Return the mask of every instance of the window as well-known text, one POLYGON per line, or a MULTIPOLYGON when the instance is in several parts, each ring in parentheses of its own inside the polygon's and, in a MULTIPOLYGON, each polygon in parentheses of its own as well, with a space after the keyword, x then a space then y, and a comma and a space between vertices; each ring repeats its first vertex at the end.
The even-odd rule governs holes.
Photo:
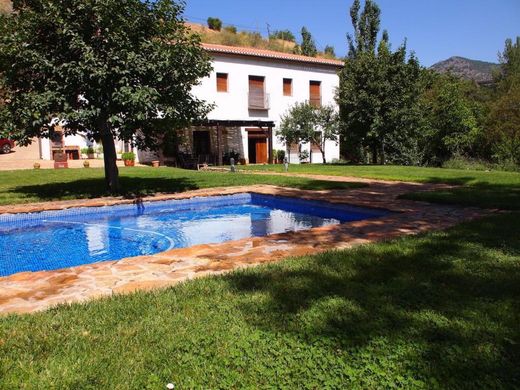
POLYGON ((226 73, 218 73, 216 74, 217 78, 217 92, 228 92, 228 74, 226 73))
POLYGON ((265 77, 261 76, 249 76, 249 109, 260 110, 265 110, 269 109, 268 95, 265 92, 265 77))
POLYGON ((283 81, 283 95, 286 96, 292 96, 292 79, 286 78, 284 78, 283 81))
POLYGON ((321 82, 319 81, 310 81, 309 90, 309 100, 310 104, 316 107, 321 107, 321 82))

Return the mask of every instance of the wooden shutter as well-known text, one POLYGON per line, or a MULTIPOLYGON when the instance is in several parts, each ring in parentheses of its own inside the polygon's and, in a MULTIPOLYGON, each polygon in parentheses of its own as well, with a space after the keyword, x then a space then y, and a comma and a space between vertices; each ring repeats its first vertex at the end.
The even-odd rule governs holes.
POLYGON ((292 79, 284 78, 283 81, 283 95, 286 96, 292 96, 292 79))
POLYGON ((228 92, 228 74, 226 73, 217 73, 217 92, 228 92))
POLYGON ((310 90, 309 88, 310 94, 310 104, 319 107, 321 106, 321 82, 319 81, 310 81, 310 90))
POLYGON ((252 92, 264 92, 264 77, 258 76, 249 76, 249 90, 252 92))

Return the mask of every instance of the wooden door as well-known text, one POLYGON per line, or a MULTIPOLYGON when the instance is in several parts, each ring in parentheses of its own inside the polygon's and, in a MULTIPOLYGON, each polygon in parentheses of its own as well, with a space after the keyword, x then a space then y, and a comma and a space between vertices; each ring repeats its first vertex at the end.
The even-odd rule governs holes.
POLYGON ((257 139, 256 142, 256 161, 254 161, 258 164, 263 164, 268 162, 268 158, 267 141, 266 139, 257 139))

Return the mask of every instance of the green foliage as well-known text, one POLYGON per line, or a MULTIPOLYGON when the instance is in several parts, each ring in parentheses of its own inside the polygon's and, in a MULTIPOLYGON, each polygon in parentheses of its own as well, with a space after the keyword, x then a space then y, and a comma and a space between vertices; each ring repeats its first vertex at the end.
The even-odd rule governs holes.
POLYGON ((377 45, 377 37, 380 27, 380 8, 373 0, 366 0, 363 11, 360 12, 360 0, 354 0, 353 4, 350 9, 350 14, 352 25, 354 29, 354 36, 347 34, 349 49, 348 57, 352 58, 362 53, 374 53, 377 45))
POLYGON ((136 157, 134 152, 126 152, 121 154, 123 155, 121 156, 122 160, 126 161, 131 160, 129 161, 134 161, 136 157))
POLYGON ((339 133, 339 126, 338 117, 334 105, 328 105, 317 107, 307 102, 303 103, 296 103, 283 115, 277 134, 281 141, 288 145, 295 144, 302 142, 317 145, 322 154, 323 162, 325 162, 325 142, 328 140, 338 141, 339 133))
POLYGON ((275 31, 271 34, 269 38, 272 39, 278 39, 292 42, 296 42, 296 38, 293 33, 289 30, 285 29, 287 30, 279 30, 275 31))
POLYGON ((429 80, 421 99, 422 110, 425 114, 424 131, 422 145, 424 152, 424 161, 431 165, 439 165, 454 156, 463 155, 471 155, 476 141, 479 137, 481 132, 478 121, 479 106, 468 94, 468 90, 474 84, 450 75, 443 75, 433 73, 425 75, 429 80))
POLYGON ((377 46, 377 34, 379 30, 379 7, 371 1, 367 1, 361 14, 359 1, 355 0, 351 10, 351 18, 355 33, 354 37, 349 36, 349 53, 345 61, 345 65, 340 74, 340 84, 337 94, 337 102, 340 108, 340 114, 343 137, 346 146, 343 150, 346 158, 353 161, 363 162, 367 160, 367 152, 371 153, 373 163, 418 164, 422 158, 418 142, 418 135, 420 131, 422 114, 417 104, 420 93, 420 67, 418 61, 413 54, 407 55, 405 43, 394 52, 391 51, 387 31, 383 33, 382 39, 377 46))
POLYGON ((501 61, 501 71, 497 79, 497 94, 490 104, 490 110, 487 123, 489 127, 489 138, 493 145, 494 157, 498 162, 503 164, 520 166, 520 57, 520 37, 517 37, 515 44, 509 38, 506 42, 504 52, 500 55, 501 61))
POLYGON ((443 232, 437 232, 344 250, 286 260, 276 264, 245 269, 222 276, 198 279, 161 290, 114 296, 88 303, 63 306, 31 315, 1 317, 0 324, 0 388, 47 388, 160 389, 172 381, 178 389, 271 388, 304 389, 471 389, 478 388, 511 389, 518 387, 520 368, 518 313, 519 290, 520 218, 513 214, 492 217, 461 225, 443 232))
POLYGON ((222 26, 222 22, 219 18, 209 17, 208 16, 207 23, 208 27, 212 30, 219 31, 221 31, 222 26))
POLYGON ((317 50, 316 45, 313 39, 311 34, 307 29, 306 27, 302 27, 301 31, 302 41, 299 49, 300 51, 299 55, 300 54, 305 56, 316 57, 317 53, 317 50))
POLYGON ((329 57, 332 58, 336 58, 336 55, 334 47, 330 45, 326 45, 324 49, 324 54, 329 57))
POLYGON ((94 154, 95 152, 94 148, 92 146, 88 146, 90 147, 81 148, 81 153, 84 154, 88 155, 89 154, 94 154))
POLYGON ((233 26, 229 25, 231 26, 226 26, 222 29, 225 31, 232 34, 236 34, 237 32, 237 28, 234 26, 233 26))
POLYGON ((84 133, 90 139, 101 139, 103 143, 107 183, 112 191, 118 191, 117 172, 114 138, 134 143, 141 149, 157 147, 161 136, 167 131, 185 127, 195 120, 204 117, 210 108, 207 104, 192 95, 190 87, 209 74, 211 66, 208 56, 200 46, 198 37, 190 33, 182 20, 183 4, 167 0, 151 1, 129 0, 36 0, 28 2, 16 2, 14 15, 0 18, 0 64, 1 84, 7 91, 7 106, 8 118, 1 123, 21 145, 29 144, 34 137, 52 137, 55 131, 56 117, 60 119, 66 135, 84 133))
POLYGON ((285 162, 284 161, 286 154, 285 150, 281 149, 276 151, 276 157, 279 163, 285 162))

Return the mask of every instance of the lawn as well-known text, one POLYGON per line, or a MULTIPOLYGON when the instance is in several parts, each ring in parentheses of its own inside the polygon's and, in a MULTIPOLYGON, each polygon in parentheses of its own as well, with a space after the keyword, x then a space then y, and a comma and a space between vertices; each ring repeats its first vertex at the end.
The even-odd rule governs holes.
MULTIPOLYGON (((342 183, 293 177, 254 175, 223 173, 201 172, 169 168, 154 169, 146 167, 120 168, 120 177, 123 195, 127 196, 142 195, 151 195, 155 193, 172 193, 211 187, 262 184, 268 184, 305 189, 359 188, 366 185, 361 183, 342 183)), ((71 169, 67 170, 34 170, 0 171, 0 205, 45 201, 98 197, 109 195, 105 192, 104 173, 103 169, 71 169)))
POLYGON ((412 389, 519 388, 520 382, 520 217, 511 213, 460 225, 449 230, 341 251, 287 260, 280 263, 192 281, 168 289, 107 298, 80 305, 64 306, 33 315, 0 318, 0 388, 75 388, 160 389, 172 381, 177 389, 194 388, 403 388, 412 389))
MULTIPOLYGON (((350 165, 294 164, 289 167, 289 173, 343 176, 389 180, 395 180, 426 183, 441 183, 457 185, 462 187, 432 192, 423 192, 405 195, 404 198, 439 203, 492 208, 498 208, 510 210, 520 210, 520 173, 513 172, 465 170, 437 168, 393 166, 354 166, 350 165)), ((283 165, 252 165, 244 167, 249 170, 273 172, 283 172, 283 165)))

